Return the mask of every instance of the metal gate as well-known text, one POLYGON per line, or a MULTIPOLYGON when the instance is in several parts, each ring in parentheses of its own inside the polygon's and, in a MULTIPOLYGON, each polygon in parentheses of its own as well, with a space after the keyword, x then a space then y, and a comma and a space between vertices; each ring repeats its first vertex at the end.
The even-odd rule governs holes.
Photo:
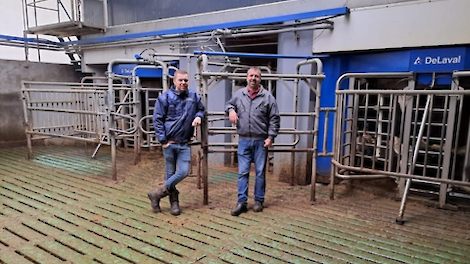
MULTIPOLYGON (((406 198, 411 182, 421 182, 437 186, 439 190, 439 201, 442 207, 445 203, 449 186, 470 186, 468 180, 463 174, 463 165, 468 163, 468 125, 469 115, 462 110, 465 96, 470 95, 470 91, 458 86, 458 75, 454 75, 452 85, 445 89, 436 86, 435 81, 425 89, 416 89, 415 76, 411 73, 363 73, 361 74, 346 74, 340 77, 337 83, 337 113, 335 123, 335 137, 332 176, 331 182, 337 177, 344 179, 372 179, 388 177, 396 178, 399 186, 402 202, 396 222, 402 224, 406 198), (349 78, 349 89, 341 90, 341 82, 349 78), (382 84, 370 89, 369 84, 380 79, 382 84), (462 138, 467 152, 461 152, 462 138), (462 153, 465 155, 465 163, 460 162, 462 153)), ((334 185, 332 183, 330 197, 334 197, 334 185)))
MULTIPOLYGON (((118 85, 111 80, 111 86, 107 83, 64 83, 42 82, 22 82, 22 89, 27 141, 29 151, 28 158, 32 158, 32 140, 54 137, 64 138, 100 144, 111 145, 117 139, 133 136, 137 130, 136 121, 136 107, 137 101, 135 90, 120 79, 112 79, 122 83, 118 85)), ((115 179, 115 170, 112 175, 115 179)))
POLYGON ((111 145, 111 156, 113 181, 117 178, 116 163, 116 141, 121 139, 125 146, 134 147, 136 163, 139 159, 140 147, 150 147, 156 145, 156 141, 152 133, 141 133, 146 129, 150 131, 152 127, 149 118, 153 109, 152 103, 160 93, 168 88, 168 68, 165 62, 158 61, 114 60, 108 64, 107 77, 86 77, 79 83, 27 82, 23 82, 22 86, 27 142, 29 151, 28 158, 32 158, 32 140, 45 138, 56 137, 95 143, 99 144, 92 156, 93 158, 102 144, 111 145), (162 69, 162 88, 140 88, 140 79, 136 75, 136 70, 141 68, 162 69), (132 75, 121 75, 113 73, 113 67, 117 64, 133 64, 132 75), (140 129, 141 122, 146 124, 140 129))
MULTIPOLYGON (((302 152, 310 154, 312 171, 311 180, 311 200, 315 200, 315 192, 316 172, 318 152, 318 137, 320 113, 323 112, 328 116, 330 109, 321 109, 320 104, 321 84, 325 76, 323 73, 323 64, 321 60, 317 58, 305 58, 296 64, 296 73, 290 74, 270 73, 263 73, 263 80, 270 81, 279 81, 288 88, 290 89, 286 82, 290 82, 294 84, 293 92, 294 104, 294 111, 289 113, 286 112, 280 113, 280 117, 285 116, 293 117, 293 127, 280 129, 279 134, 285 134, 292 135, 293 139, 290 143, 276 143, 267 151, 272 152, 286 152, 291 153, 291 166, 293 171, 295 162, 295 153, 302 152), (315 106, 313 112, 300 112, 297 108, 298 92, 299 82, 305 82, 315 95, 315 106), (306 148, 295 148, 299 141, 298 136, 302 134, 311 135, 313 139, 306 148), (296 121, 300 117, 311 120, 313 127, 306 130, 299 130, 296 121), (316 74, 300 74, 300 68, 306 65, 311 65, 315 70, 316 74)), ((208 154, 213 153, 236 152, 237 142, 209 142, 209 135, 228 134, 236 134, 236 127, 218 127, 210 126, 209 122, 219 121, 227 118, 225 112, 212 112, 208 112, 208 116, 219 116, 212 119, 206 120, 202 123, 201 136, 202 151, 201 164, 201 171, 204 190, 204 204, 208 204, 208 154)), ((208 96, 208 91, 217 83, 224 80, 242 80, 246 79, 246 71, 250 66, 239 67, 240 65, 235 66, 235 72, 227 72, 227 65, 223 65, 220 71, 210 71, 208 67, 210 64, 208 55, 223 56, 241 56, 246 54, 234 54, 211 52, 197 52, 201 54, 198 60, 198 76, 200 83, 200 92, 203 102, 207 108, 208 96)), ((321 155, 327 156, 326 145, 322 150, 321 155)), ((279 58, 288 57, 282 55, 270 55, 270 56, 279 58)), ((248 56, 263 56, 259 54, 248 54, 248 56)), ((294 172, 292 172, 291 184, 293 185, 294 172)))

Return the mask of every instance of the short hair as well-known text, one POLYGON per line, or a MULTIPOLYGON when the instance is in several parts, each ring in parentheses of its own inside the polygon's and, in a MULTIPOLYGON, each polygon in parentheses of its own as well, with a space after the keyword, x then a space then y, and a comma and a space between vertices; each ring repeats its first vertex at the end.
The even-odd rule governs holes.
POLYGON ((248 71, 253 70, 257 71, 258 72, 259 72, 260 77, 261 75, 261 69, 260 68, 256 66, 253 66, 248 69, 247 73, 248 75, 248 71))
POLYGON ((187 74, 189 73, 185 70, 184 70, 179 69, 175 71, 173 76, 187 74))

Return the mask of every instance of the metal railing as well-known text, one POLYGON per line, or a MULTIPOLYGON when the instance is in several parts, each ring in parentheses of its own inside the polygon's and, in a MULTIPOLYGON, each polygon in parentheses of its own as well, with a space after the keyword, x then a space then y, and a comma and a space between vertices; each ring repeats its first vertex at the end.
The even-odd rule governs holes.
MULTIPOLYGON (((130 85, 126 84, 88 83, 64 83, 42 82, 22 82, 22 90, 28 150, 28 158, 32 158, 32 140, 57 137, 94 143, 109 145, 115 140, 131 136, 137 132, 135 109, 137 104, 134 96, 135 92, 130 85)), ((112 177, 115 178, 115 172, 112 177)), ((96 154, 96 150, 92 157, 96 154)))
MULTIPOLYGON (((65 24, 70 23, 78 25, 81 25, 85 22, 83 5, 83 1, 77 0, 23 0, 23 5, 24 13, 23 11, 25 26, 27 31, 32 30, 35 28, 49 26, 55 24, 65 24)), ((92 21, 87 17, 87 24, 105 28, 107 25, 107 1, 101 0, 93 0, 91 1, 87 1, 87 5, 94 9, 97 14, 101 13, 99 16, 100 20, 92 21)), ((61 28, 57 28, 59 33, 61 28)))
MULTIPOLYGON (((440 206, 444 205, 449 186, 470 186, 470 183, 462 173, 457 173, 456 166, 468 165, 468 139, 470 135, 468 131, 468 113, 462 112, 465 96, 470 96, 470 90, 465 90, 458 86, 458 77, 465 74, 454 74, 452 84, 448 90, 435 90, 432 84, 427 90, 415 90, 415 82, 412 73, 361 73, 356 74, 346 74, 340 77, 337 83, 337 91, 334 152, 332 161, 333 165, 330 183, 334 183, 334 178, 349 179, 372 179, 393 177, 398 180, 402 199, 396 222, 402 224, 407 195, 412 181, 438 185, 440 189, 439 198, 440 206), (373 78, 406 80, 409 84, 403 90, 389 89, 360 89, 359 81, 373 78), (467 152, 459 151, 459 138, 465 139, 467 152), (341 90, 341 82, 349 78, 349 89, 341 90), (457 164, 461 159, 466 162, 457 164)), ((334 184, 331 184, 330 199, 334 197, 334 184)))

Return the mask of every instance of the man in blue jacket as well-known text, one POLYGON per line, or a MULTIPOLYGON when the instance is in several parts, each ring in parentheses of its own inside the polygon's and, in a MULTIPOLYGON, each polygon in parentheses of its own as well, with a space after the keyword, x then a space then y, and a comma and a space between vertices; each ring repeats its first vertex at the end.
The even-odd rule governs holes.
POLYGON ((199 95, 194 90, 188 90, 189 77, 187 72, 183 70, 175 70, 173 81, 174 85, 170 89, 159 96, 156 102, 153 117, 153 122, 157 138, 162 145, 165 161, 166 173, 164 185, 159 188, 149 191, 148 194, 154 212, 161 212, 160 204, 160 199, 169 195, 171 208, 170 211, 172 215, 179 215, 180 213, 177 184, 187 177, 190 168, 191 152, 188 143, 193 135, 195 126, 199 126, 205 115, 205 111, 199 95))
POLYGON ((255 170, 256 174, 254 190, 254 195, 255 203, 253 207, 253 212, 261 212, 263 209, 263 205, 265 194, 265 182, 266 164, 268 151, 267 148, 271 146, 275 137, 277 136, 280 126, 280 117, 276 101, 272 94, 260 85, 261 77, 261 73, 260 69, 256 67, 251 67, 247 73, 247 87, 240 89, 233 94, 231 99, 226 103, 226 111, 229 115, 229 119, 232 124, 236 124, 239 136, 238 151, 237 150, 239 170, 238 183, 238 196, 237 205, 231 212, 232 216, 237 216, 247 211, 248 188, 250 167, 252 162, 255 164, 255 170))

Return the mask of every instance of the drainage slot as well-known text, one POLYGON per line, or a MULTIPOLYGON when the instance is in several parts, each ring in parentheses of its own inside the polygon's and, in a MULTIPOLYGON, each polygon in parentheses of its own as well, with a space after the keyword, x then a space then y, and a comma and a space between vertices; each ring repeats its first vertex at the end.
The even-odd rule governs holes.
POLYGON ((9 229, 6 227, 4 227, 4 231, 5 230, 13 234, 14 235, 19 237, 25 240, 25 241, 29 241, 30 240, 26 238, 9 229))
POLYGON ((65 261, 67 260, 59 256, 53 252, 52 252, 49 250, 45 248, 40 245, 37 245, 35 246, 45 251, 51 255, 63 261, 65 261))

